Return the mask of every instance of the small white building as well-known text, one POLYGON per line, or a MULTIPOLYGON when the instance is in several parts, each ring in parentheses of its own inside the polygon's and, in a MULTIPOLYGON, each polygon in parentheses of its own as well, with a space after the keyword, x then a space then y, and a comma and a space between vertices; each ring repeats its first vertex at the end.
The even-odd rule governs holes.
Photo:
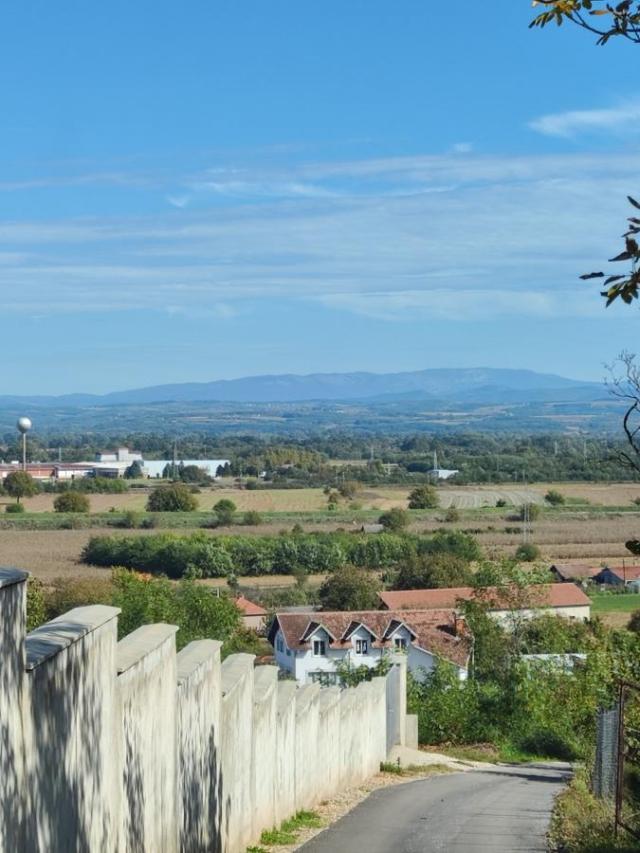
MULTIPOLYGON (((218 468, 231 463, 228 459, 185 459, 181 460, 177 460, 176 464, 185 466, 195 466, 205 471, 207 475, 213 478, 217 477, 218 468)), ((168 459, 160 460, 144 460, 142 463, 145 475, 152 478, 161 478, 167 465, 172 465, 174 460, 168 459)))
POLYGON ((462 620, 453 611, 425 612, 344 611, 340 612, 294 613, 277 613, 267 636, 274 649, 275 661, 281 670, 291 674, 301 684, 311 683, 338 684, 337 665, 346 662, 353 667, 366 666, 373 669, 387 653, 406 652, 408 669, 418 680, 434 668, 439 659, 446 660, 454 666, 461 680, 466 680, 471 649, 471 639, 462 620))

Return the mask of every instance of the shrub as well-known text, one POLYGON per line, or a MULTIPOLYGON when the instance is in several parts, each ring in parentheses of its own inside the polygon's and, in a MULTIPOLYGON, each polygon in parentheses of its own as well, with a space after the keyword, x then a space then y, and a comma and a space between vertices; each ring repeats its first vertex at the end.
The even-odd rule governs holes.
POLYGON ((439 588, 467 586, 471 583, 472 575, 469 562, 453 554, 442 552, 429 554, 410 555, 406 562, 402 564, 391 587, 397 590, 439 588))
POLYGON ((460 514, 456 507, 452 507, 448 508, 445 514, 444 521, 447 523, 457 523, 460 519, 460 514))
POLYGON ((198 502, 196 498, 185 484, 181 483, 174 483, 164 486, 156 487, 149 496, 147 503, 147 510, 153 512, 188 512, 195 511, 198 506, 198 502))
POLYGON ((379 522, 385 529, 396 532, 403 530, 408 526, 410 519, 407 511, 400 508, 393 508, 379 516, 379 522))
POLYGON ((518 516, 520 520, 526 520, 527 513, 530 521, 533 521, 539 518, 541 514, 541 510, 540 506, 536 504, 529 503, 524 505, 520 508, 519 516, 518 516))
POLYGON ((24 505, 19 503, 14 504, 9 504, 5 506, 5 513, 15 514, 24 513, 25 509, 24 505))
POLYGON ((378 578, 365 570, 348 565, 336 570, 324 581, 319 591, 319 600, 324 610, 368 610, 375 609, 379 603, 378 595, 381 585, 378 578))
POLYGON ((263 519, 259 512, 255 511, 246 511, 243 516, 243 524, 246 526, 256 526, 262 524, 263 519))
POLYGON ((633 611, 627 625, 627 629, 635 633, 640 634, 640 609, 633 611))
POLYGON ((520 562, 532 562, 539 559, 541 553, 539 547, 532 543, 522 543, 517 549, 515 553, 515 559, 520 562))
POLYGON ((553 506, 563 505, 565 502, 565 497, 559 492, 555 490, 549 490, 545 495, 545 501, 553 506))
POLYGON ((439 505, 439 497, 437 491, 433 486, 427 485, 417 486, 410 494, 408 505, 410 509, 426 509, 437 508, 439 505))
POLYGON ((237 508, 235 503, 226 497, 220 500, 212 507, 215 514, 219 525, 226 526, 233 525, 235 513, 237 508))
POLYGON ((90 506, 89 498, 84 493, 73 490, 62 493, 56 497, 53 504, 55 512, 62 513, 84 513, 89 512, 90 506))
POLYGON ((501 498, 501 499, 496 500, 496 502, 495 506, 498 508, 502 508, 507 506, 507 502, 506 500, 501 498))

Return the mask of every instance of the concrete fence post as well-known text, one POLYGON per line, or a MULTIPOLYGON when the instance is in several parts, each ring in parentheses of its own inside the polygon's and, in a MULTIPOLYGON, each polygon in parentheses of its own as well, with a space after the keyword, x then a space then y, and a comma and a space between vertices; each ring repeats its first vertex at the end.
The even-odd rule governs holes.
POLYGON ((122 773, 120 782, 121 810, 119 851, 135 853, 176 853, 178 846, 177 692, 175 638, 176 626, 162 624, 142 626, 117 644, 117 683, 120 715, 117 736, 122 773))
POLYGON ((275 768, 275 823, 278 827, 282 821, 294 814, 296 807, 295 764, 295 754, 296 744, 295 737, 297 696, 298 690, 295 682, 289 681, 278 682, 277 688, 276 711, 276 738, 277 746, 275 768))
POLYGON ((116 709, 114 690, 118 608, 99 605, 77 608, 38 628, 26 637, 26 669, 29 713, 24 718, 30 729, 26 737, 26 788, 30 795, 24 849, 28 851, 82 851, 113 850, 117 845, 117 817, 115 792, 119 768, 114 756, 113 740, 116 709))
POLYGON ((253 790, 252 747, 254 674, 254 655, 236 654, 228 657, 222 664, 222 789, 224 793, 222 805, 222 850, 226 853, 243 853, 251 842, 254 829, 253 812, 254 794, 253 790))
POLYGON ((221 642, 210 640, 200 640, 189 644, 177 656, 179 810, 180 849, 182 853, 218 853, 220 846, 221 805, 223 801, 220 733, 221 723, 221 642))
POLYGON ((258 840, 263 829, 275 826, 276 818, 275 795, 276 791, 274 774, 277 758, 277 689, 278 669, 274 666, 260 666, 255 669, 254 678, 252 750, 252 765, 253 773, 252 788, 254 792, 253 811, 254 822, 253 839, 258 840))
POLYGON ((407 670, 406 656, 401 654, 391 655, 392 666, 387 676, 387 754, 394 745, 404 745, 406 741, 406 692, 407 670))
POLYGON ((26 816, 26 804, 24 722, 26 714, 25 699, 25 674, 26 590, 27 573, 16 569, 0 569, 0 736, 1 762, 0 775, 0 850, 24 850, 24 823, 26 816))
POLYGON ((317 745, 318 739, 318 717, 319 709, 318 702, 320 687, 317 683, 298 688, 296 709, 295 748, 295 768, 296 790, 295 803, 296 811, 313 808, 317 800, 317 772, 321 772, 322 764, 322 756, 318 755, 317 745))

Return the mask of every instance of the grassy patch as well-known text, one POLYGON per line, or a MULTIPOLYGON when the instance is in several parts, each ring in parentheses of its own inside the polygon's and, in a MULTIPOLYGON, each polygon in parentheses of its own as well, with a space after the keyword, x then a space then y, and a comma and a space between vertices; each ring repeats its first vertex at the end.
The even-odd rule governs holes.
POLYGON ((552 817, 549 837, 551 849, 565 853, 609 853, 609 851, 637 851, 638 847, 622 832, 617 840, 614 836, 613 829, 614 812, 612 802, 595 798, 589 790, 586 772, 581 768, 569 785, 557 798, 552 817))
POLYGON ((380 771, 398 776, 405 777, 439 774, 454 772, 447 765, 435 763, 428 765, 416 765, 412 764, 404 767, 392 762, 382 762, 380 766, 380 771))
POLYGON ((602 593, 596 594, 592 597, 592 613, 608 613, 612 612, 625 613, 630 613, 640 608, 640 593, 627 593, 613 594, 602 593))
POLYGON ((505 743, 497 745, 489 743, 479 743, 481 744, 458 745, 445 744, 436 746, 427 750, 441 753, 461 761, 484 762, 488 763, 505 762, 514 764, 550 760, 548 757, 525 752, 509 743, 505 743))
MULTIPOLYGON (((323 824, 322 820, 317 813, 308 811, 300 811, 295 815, 282 823, 280 828, 275 828, 263 831, 259 842, 264 845, 271 846, 290 845, 296 842, 298 833, 303 829, 312 828, 320 828, 323 824)), ((254 853, 259 853, 258 847, 254 853)))

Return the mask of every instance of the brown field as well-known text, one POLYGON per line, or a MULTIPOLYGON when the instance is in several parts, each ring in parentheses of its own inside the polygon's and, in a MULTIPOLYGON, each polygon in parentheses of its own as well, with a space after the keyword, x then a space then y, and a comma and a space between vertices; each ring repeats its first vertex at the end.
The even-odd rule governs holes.
MULTIPOLYGON (((519 506, 526 502, 543 503, 545 493, 550 489, 555 489, 570 499, 583 500, 597 506, 630 506, 632 500, 640 495, 640 484, 583 484, 579 483, 553 484, 546 483, 527 486, 443 486, 439 489, 441 506, 445 508, 452 506, 462 509, 474 509, 495 505, 498 499, 506 500, 508 506, 519 506)), ((240 511, 278 512, 287 513, 324 511, 328 504, 321 488, 291 489, 262 489, 253 491, 230 487, 205 488, 198 496, 200 510, 208 510, 222 497, 231 497, 240 511)), ((406 487, 365 487, 354 498, 364 509, 385 510, 394 507, 406 507, 410 489, 406 487)), ((138 489, 122 494, 90 494, 91 512, 106 512, 113 508, 117 510, 144 510, 149 490, 138 489)), ((25 501, 26 508, 32 512, 53 511, 54 494, 42 494, 25 501)))
MULTIPOLYGON (((509 506, 503 512, 473 513, 482 503, 494 505, 496 494, 509 499, 512 506, 521 504, 524 498, 541 500, 548 488, 555 488, 568 497, 586 499, 594 506, 630 505, 640 488, 633 484, 594 485, 590 484, 540 484, 530 487, 450 487, 441 488, 442 504, 461 503, 461 520, 451 527, 459 527, 474 533, 489 557, 513 554, 522 540, 521 523, 508 520, 509 506)), ((593 561, 599 563, 628 556, 623 542, 640 534, 640 512, 599 515, 585 507, 577 507, 569 514, 549 514, 534 522, 532 541, 540 547, 544 559, 550 561, 593 561)), ((124 535, 159 532, 134 530, 74 530, 34 531, 0 530, 0 564, 22 567, 45 579, 61 576, 102 576, 105 570, 84 566, 77 561, 82 548, 90 536, 103 532, 124 535)), ((317 512, 326 509, 326 498, 320 489, 245 491, 236 488, 206 490, 199 496, 201 509, 209 508, 222 496, 232 497, 241 512, 251 508, 262 512, 303 513, 317 512)), ((379 488, 364 488, 357 498, 363 508, 385 509, 394 506, 405 506, 408 489, 397 487, 379 488)), ((108 511, 110 507, 143 509, 147 497, 145 493, 132 492, 122 495, 91 495, 92 511, 108 511)), ((310 524, 301 516, 300 521, 307 530, 331 530, 341 527, 349 529, 358 527, 361 522, 356 516, 350 521, 335 521, 329 518, 310 524)), ((274 535, 291 524, 291 518, 280 525, 277 520, 252 528, 237 527, 232 532, 244 535, 274 535)), ((418 518, 411 528, 416 532, 429 532, 443 525, 443 514, 436 513, 418 518)), ((41 495, 26 502, 30 512, 51 510, 53 495, 41 495)), ((288 582, 283 577, 259 579, 254 582, 282 584, 288 582)), ((228 533, 228 528, 218 532, 228 533)))

